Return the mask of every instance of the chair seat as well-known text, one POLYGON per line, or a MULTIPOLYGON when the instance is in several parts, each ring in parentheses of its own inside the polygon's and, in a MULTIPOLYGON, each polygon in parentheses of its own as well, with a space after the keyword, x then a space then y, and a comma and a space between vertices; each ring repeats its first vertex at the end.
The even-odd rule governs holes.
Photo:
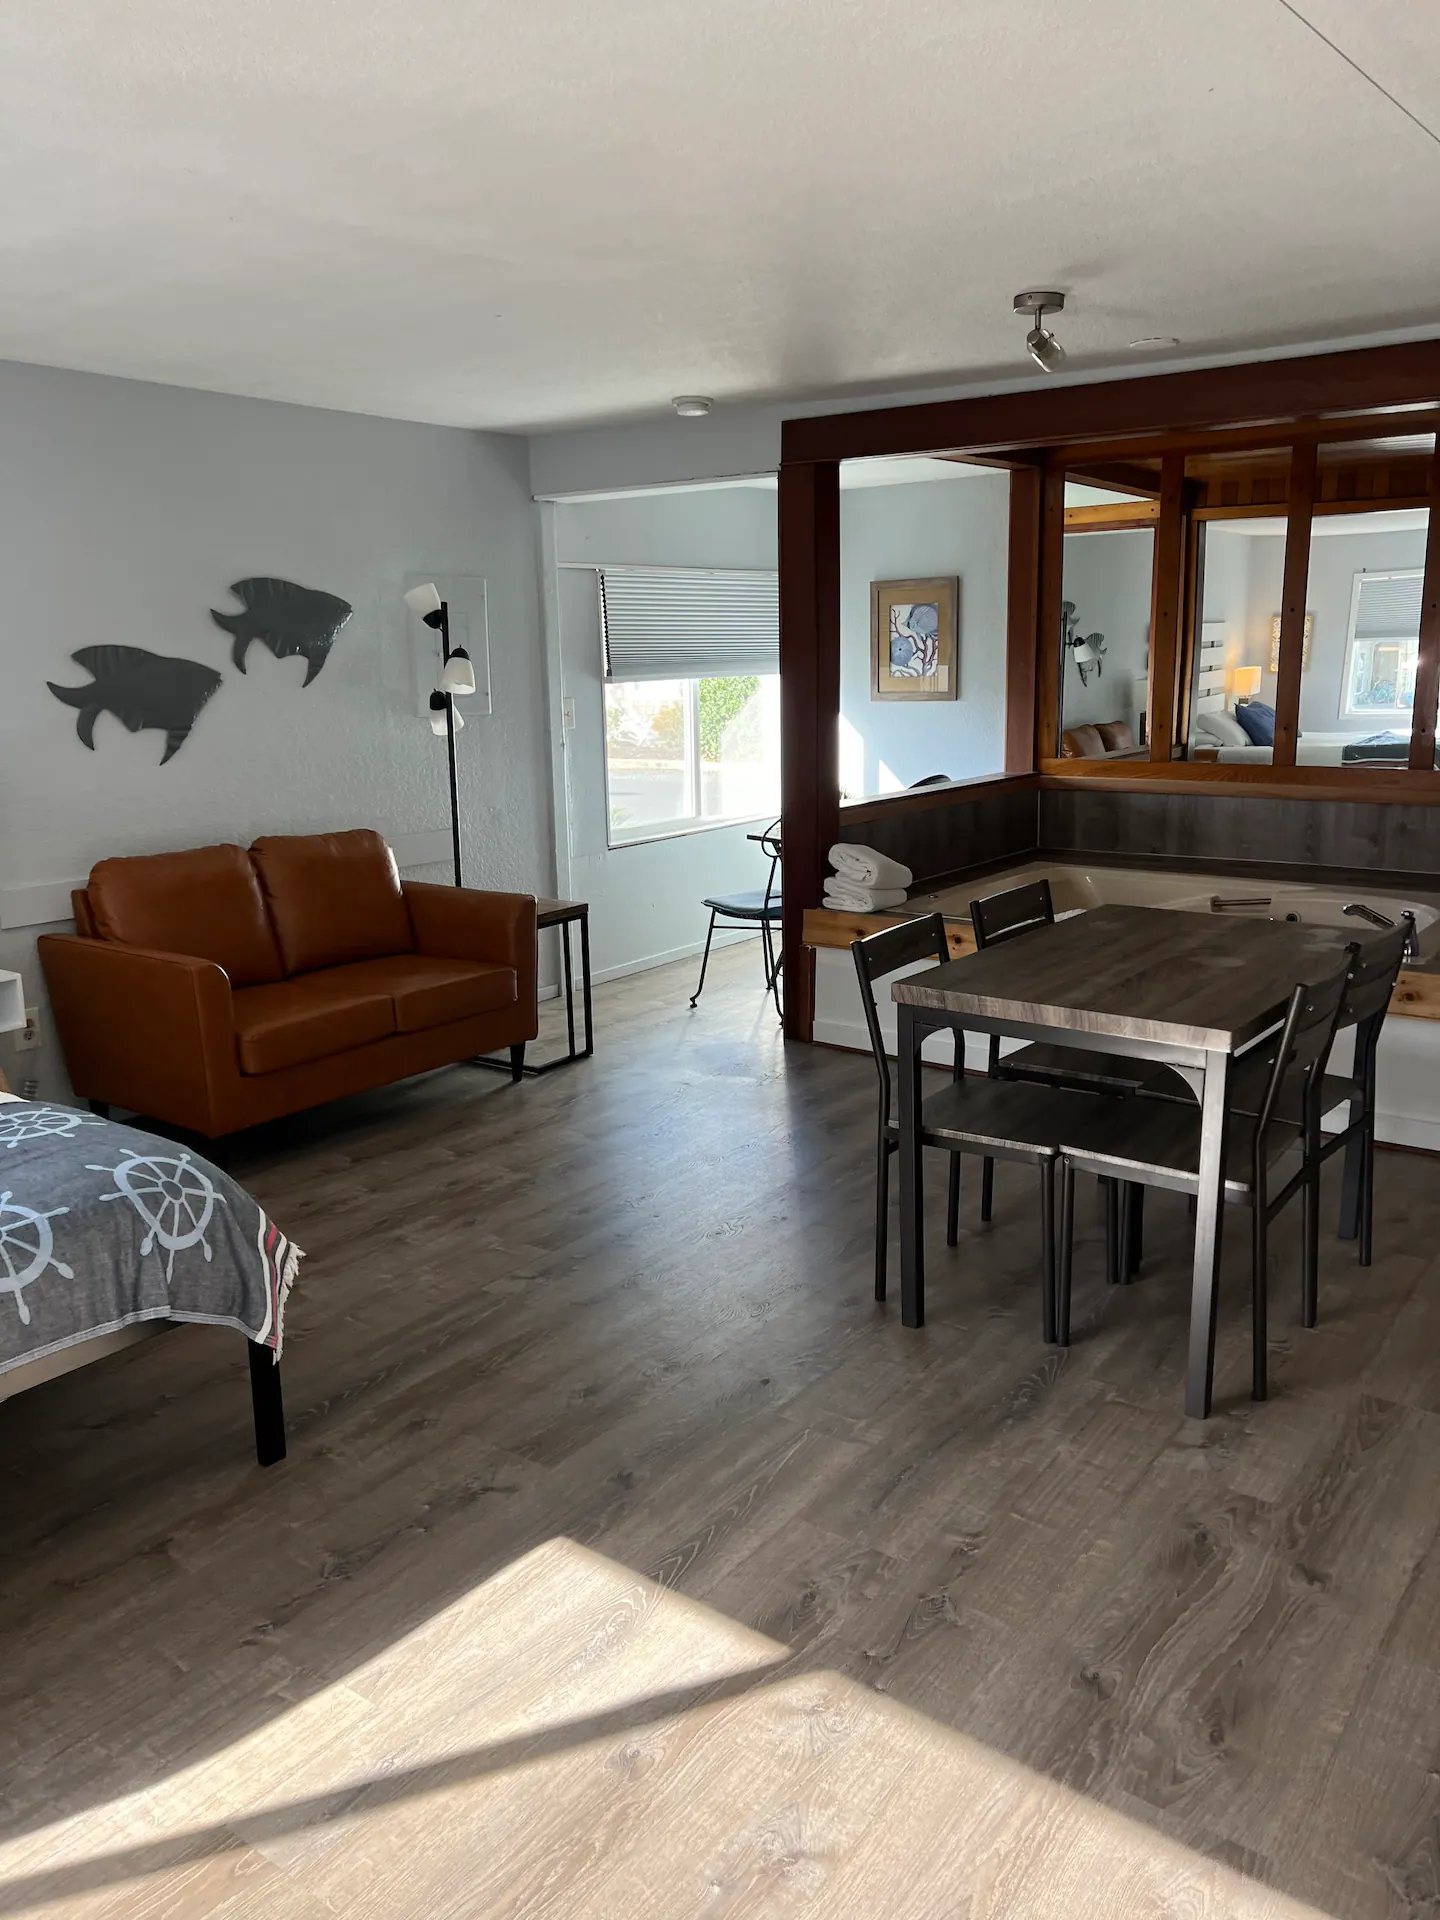
MULTIPOLYGON (((1198 1105, 1183 1106, 1178 1103, 1106 1101, 1092 1100, 1088 1122, 1062 1141, 1062 1152, 1078 1169, 1190 1193, 1197 1192, 1201 1141, 1201 1114, 1198 1105)), ((1231 1112, 1227 1132, 1225 1198, 1238 1201, 1248 1198, 1252 1189, 1252 1161, 1256 1121, 1253 1115, 1231 1112)), ((1277 1119, 1271 1123, 1267 1145, 1267 1165, 1273 1165, 1299 1143, 1303 1131, 1298 1124, 1277 1119)))
POLYGON ((1350 1076, 1325 1074, 1322 1083, 1321 1113, 1327 1114, 1340 1106, 1349 1104, 1351 1108, 1350 1119, 1358 1118, 1363 1097, 1363 1091, 1350 1076))
POLYGON ((1195 1103, 1189 1083, 1171 1067, 1127 1056, 1036 1042, 1001 1057, 998 1069, 1001 1077, 1039 1082, 1086 1091, 1144 1093, 1195 1103))
MULTIPOLYGON (((1056 1158, 1066 1137, 1086 1130, 1093 1109, 1111 1104, 1105 1096, 1016 1081, 992 1080, 969 1075, 925 1099, 922 1108, 922 1137, 925 1144, 969 1149, 993 1158, 1033 1162, 1056 1158)), ((887 1131, 898 1133, 893 1121, 887 1131)))
POLYGON ((767 896, 763 889, 729 895, 705 898, 701 904, 715 912, 734 918, 779 921, 782 911, 781 897, 778 893, 767 896))

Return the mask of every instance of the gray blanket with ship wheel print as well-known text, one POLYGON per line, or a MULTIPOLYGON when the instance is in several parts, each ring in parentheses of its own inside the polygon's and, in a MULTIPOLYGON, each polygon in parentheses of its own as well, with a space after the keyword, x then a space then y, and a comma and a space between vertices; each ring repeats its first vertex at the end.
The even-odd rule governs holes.
POLYGON ((174 1142, 55 1104, 0 1100, 0 1373, 95 1336, 151 1319, 202 1322, 232 1327, 280 1353, 285 1302, 301 1254, 242 1187, 209 1161, 174 1142))

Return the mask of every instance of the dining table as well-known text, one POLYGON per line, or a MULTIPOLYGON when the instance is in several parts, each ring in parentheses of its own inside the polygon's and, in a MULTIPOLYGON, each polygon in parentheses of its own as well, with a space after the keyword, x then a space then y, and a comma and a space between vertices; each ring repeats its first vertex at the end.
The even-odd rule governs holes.
POLYGON ((901 1236, 901 1316, 904 1327, 924 1324, 925 1292, 920 1135, 922 1045, 937 1030, 990 1035, 1129 1056, 1196 1072, 1201 1121, 1185 1400, 1186 1414, 1203 1419, 1211 1414, 1223 1207, 1222 1184, 1233 1064, 1245 1051, 1280 1024, 1296 982, 1319 983, 1343 968, 1354 933, 1295 922, 1117 904, 1081 911, 963 957, 896 980, 891 990, 898 1011, 897 1106, 901 1236))

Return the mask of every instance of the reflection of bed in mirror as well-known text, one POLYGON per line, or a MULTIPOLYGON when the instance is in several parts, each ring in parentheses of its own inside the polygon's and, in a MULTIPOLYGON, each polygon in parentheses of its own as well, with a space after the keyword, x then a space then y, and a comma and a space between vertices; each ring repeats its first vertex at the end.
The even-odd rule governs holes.
MULTIPOLYGON (((1404 767, 1408 765, 1410 742, 1409 731, 1387 730, 1361 737, 1351 733, 1304 733, 1297 743, 1295 764, 1301 766, 1343 766, 1404 767)), ((1272 747, 1249 744, 1243 746, 1198 744, 1192 750, 1192 758, 1217 761, 1223 764, 1272 764, 1272 747)))

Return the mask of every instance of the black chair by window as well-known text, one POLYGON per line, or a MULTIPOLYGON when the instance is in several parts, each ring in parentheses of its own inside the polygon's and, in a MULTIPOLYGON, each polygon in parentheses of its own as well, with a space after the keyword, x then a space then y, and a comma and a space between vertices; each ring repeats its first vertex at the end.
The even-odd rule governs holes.
MULTIPOLYGON (((1320 1153, 1316 1152, 1324 1075, 1356 949, 1352 948, 1348 967, 1314 987, 1299 983, 1292 992, 1283 1026, 1254 1052, 1264 1067, 1264 1090, 1253 1113, 1233 1109, 1229 1117, 1223 1195, 1225 1202, 1252 1209, 1252 1397, 1267 1398, 1268 1227, 1297 1191, 1305 1195, 1303 1248, 1304 1288, 1312 1296, 1318 1259, 1320 1153), (1269 1182, 1282 1157, 1298 1149, 1299 1168, 1274 1192, 1269 1182)), ((1085 1131, 1065 1140, 1061 1159, 1060 1246, 1056 1310, 1057 1336, 1061 1345, 1069 1343, 1074 1179, 1077 1170, 1193 1195, 1198 1192, 1202 1116, 1196 1103, 1121 1100, 1092 1103, 1085 1131)))
MULTIPOLYGON (((990 1036, 988 1059, 989 1077, 1029 1080, 1078 1090, 1119 1094, 1148 1093, 1193 1103, 1194 1097, 1185 1078, 1169 1068, 1119 1055, 1049 1044, 1028 1044, 1002 1056, 1000 1036, 990 1036)), ((1054 924, 1055 916, 1049 880, 1043 879, 970 902, 970 917, 977 949, 983 949, 1054 924)), ((1120 1232, 1117 1215, 1124 1204, 1124 1270, 1129 1274, 1139 1265, 1143 1224, 1140 1190, 1125 1198, 1112 1182, 1105 1186, 1107 1243, 1113 1243, 1120 1232)), ((994 1167, 987 1162, 982 1173, 981 1220, 991 1219, 994 1167)))
MULTIPOLYGON (((1376 1058, 1380 1034, 1409 939, 1408 928, 1363 942, 1349 979, 1336 1030, 1355 1026, 1354 1059, 1349 1075, 1325 1075, 1319 1108, 1321 1115, 1348 1102, 1346 1126, 1317 1147, 1322 1161, 1343 1150, 1345 1154, 1339 1234, 1342 1239, 1358 1239, 1359 1265, 1370 1266, 1373 1248, 1376 1058)), ((1311 1291, 1303 1299, 1303 1325, 1316 1325, 1317 1300, 1311 1291)))
MULTIPOLYGON (((1039 1169, 1043 1329, 1047 1342, 1055 1339, 1054 1180, 1059 1143, 1067 1128, 1085 1124, 1081 1110, 1093 1103, 1087 1094, 964 1075, 963 1035, 958 1035, 951 1085, 923 1100, 920 1144, 950 1153, 946 1240, 957 1245, 961 1154, 1028 1163, 1039 1169)), ((890 1156, 898 1150, 899 1127, 892 1117, 892 1075, 875 999, 874 981, 929 959, 942 964, 949 956, 944 919, 938 912, 877 933, 851 943, 879 1085, 875 1251, 875 1298, 886 1298, 890 1156)))
POLYGON ((780 978, 781 953, 774 934, 782 921, 782 895, 778 881, 781 863, 780 823, 778 819, 761 833, 748 836, 769 855, 769 870, 765 889, 705 898, 701 905, 711 910, 698 986, 689 1003, 693 1010, 703 991, 717 918, 744 924, 758 924, 761 936, 766 990, 774 998, 777 1014, 781 1013, 780 978))

